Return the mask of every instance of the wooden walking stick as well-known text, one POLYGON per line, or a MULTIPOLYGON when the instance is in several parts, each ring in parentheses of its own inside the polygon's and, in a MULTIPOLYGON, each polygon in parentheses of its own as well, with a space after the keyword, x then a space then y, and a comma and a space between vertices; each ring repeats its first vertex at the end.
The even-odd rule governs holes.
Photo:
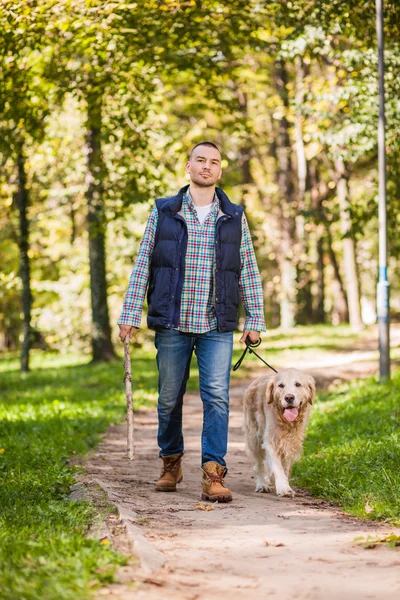
POLYGON ((126 335, 124 343, 124 368, 125 372, 124 379, 126 396, 127 410, 127 439, 128 457, 130 460, 134 459, 134 424, 133 411, 132 388, 131 363, 130 354, 130 340, 129 335, 126 335))

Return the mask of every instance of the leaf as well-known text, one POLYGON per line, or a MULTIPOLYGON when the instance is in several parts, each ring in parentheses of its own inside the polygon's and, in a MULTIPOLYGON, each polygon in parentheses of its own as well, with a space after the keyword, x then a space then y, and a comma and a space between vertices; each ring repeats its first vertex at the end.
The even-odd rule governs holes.
POLYGON ((372 513, 374 510, 374 508, 370 506, 368 501, 367 501, 364 508, 365 512, 368 514, 372 513))
POLYGON ((365 538, 361 536, 354 539, 353 541, 364 546, 365 549, 373 549, 378 546, 382 546, 384 545, 388 547, 393 548, 400 547, 400 536, 393 533, 381 538, 376 538, 376 539, 369 537, 365 538))
POLYGON ((395 548, 396 547, 400 547, 400 535, 392 534, 389 535, 383 538, 376 540, 377 543, 384 544, 389 547, 395 548))
POLYGON ((207 511, 214 510, 214 505, 205 505, 201 503, 196 503, 196 508, 198 508, 200 510, 207 511))
POLYGON ((265 541, 265 546, 282 547, 286 546, 285 545, 284 543, 280 542, 278 543, 265 541))

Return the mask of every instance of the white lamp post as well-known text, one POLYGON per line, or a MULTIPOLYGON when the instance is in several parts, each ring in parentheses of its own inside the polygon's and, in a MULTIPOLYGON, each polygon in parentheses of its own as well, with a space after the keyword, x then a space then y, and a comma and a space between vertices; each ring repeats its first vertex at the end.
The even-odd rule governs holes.
POLYGON ((386 192, 386 160, 385 137, 385 103, 384 80, 384 55, 383 0, 376 0, 376 25, 378 48, 378 70, 379 94, 378 150, 379 190, 379 279, 377 287, 377 309, 379 340, 380 366, 380 382, 390 378, 390 318, 389 295, 389 283, 387 277, 387 225, 386 192))

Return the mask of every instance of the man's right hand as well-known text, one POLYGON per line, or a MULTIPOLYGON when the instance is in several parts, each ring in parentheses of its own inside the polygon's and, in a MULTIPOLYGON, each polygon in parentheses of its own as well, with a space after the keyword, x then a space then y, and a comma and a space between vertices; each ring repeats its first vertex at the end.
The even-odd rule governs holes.
POLYGON ((119 336, 122 342, 124 342, 127 335, 129 335, 129 338, 132 339, 135 329, 137 329, 136 327, 127 325, 119 325, 120 331, 119 336))

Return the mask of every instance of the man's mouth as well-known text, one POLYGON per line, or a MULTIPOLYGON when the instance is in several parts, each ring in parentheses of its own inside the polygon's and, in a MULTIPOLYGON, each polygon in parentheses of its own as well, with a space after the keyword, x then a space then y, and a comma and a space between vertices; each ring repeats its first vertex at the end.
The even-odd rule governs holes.
POLYGON ((292 422, 296 420, 298 416, 299 412, 299 408, 297 407, 293 407, 291 408, 286 408, 283 413, 283 418, 289 422, 292 422))

